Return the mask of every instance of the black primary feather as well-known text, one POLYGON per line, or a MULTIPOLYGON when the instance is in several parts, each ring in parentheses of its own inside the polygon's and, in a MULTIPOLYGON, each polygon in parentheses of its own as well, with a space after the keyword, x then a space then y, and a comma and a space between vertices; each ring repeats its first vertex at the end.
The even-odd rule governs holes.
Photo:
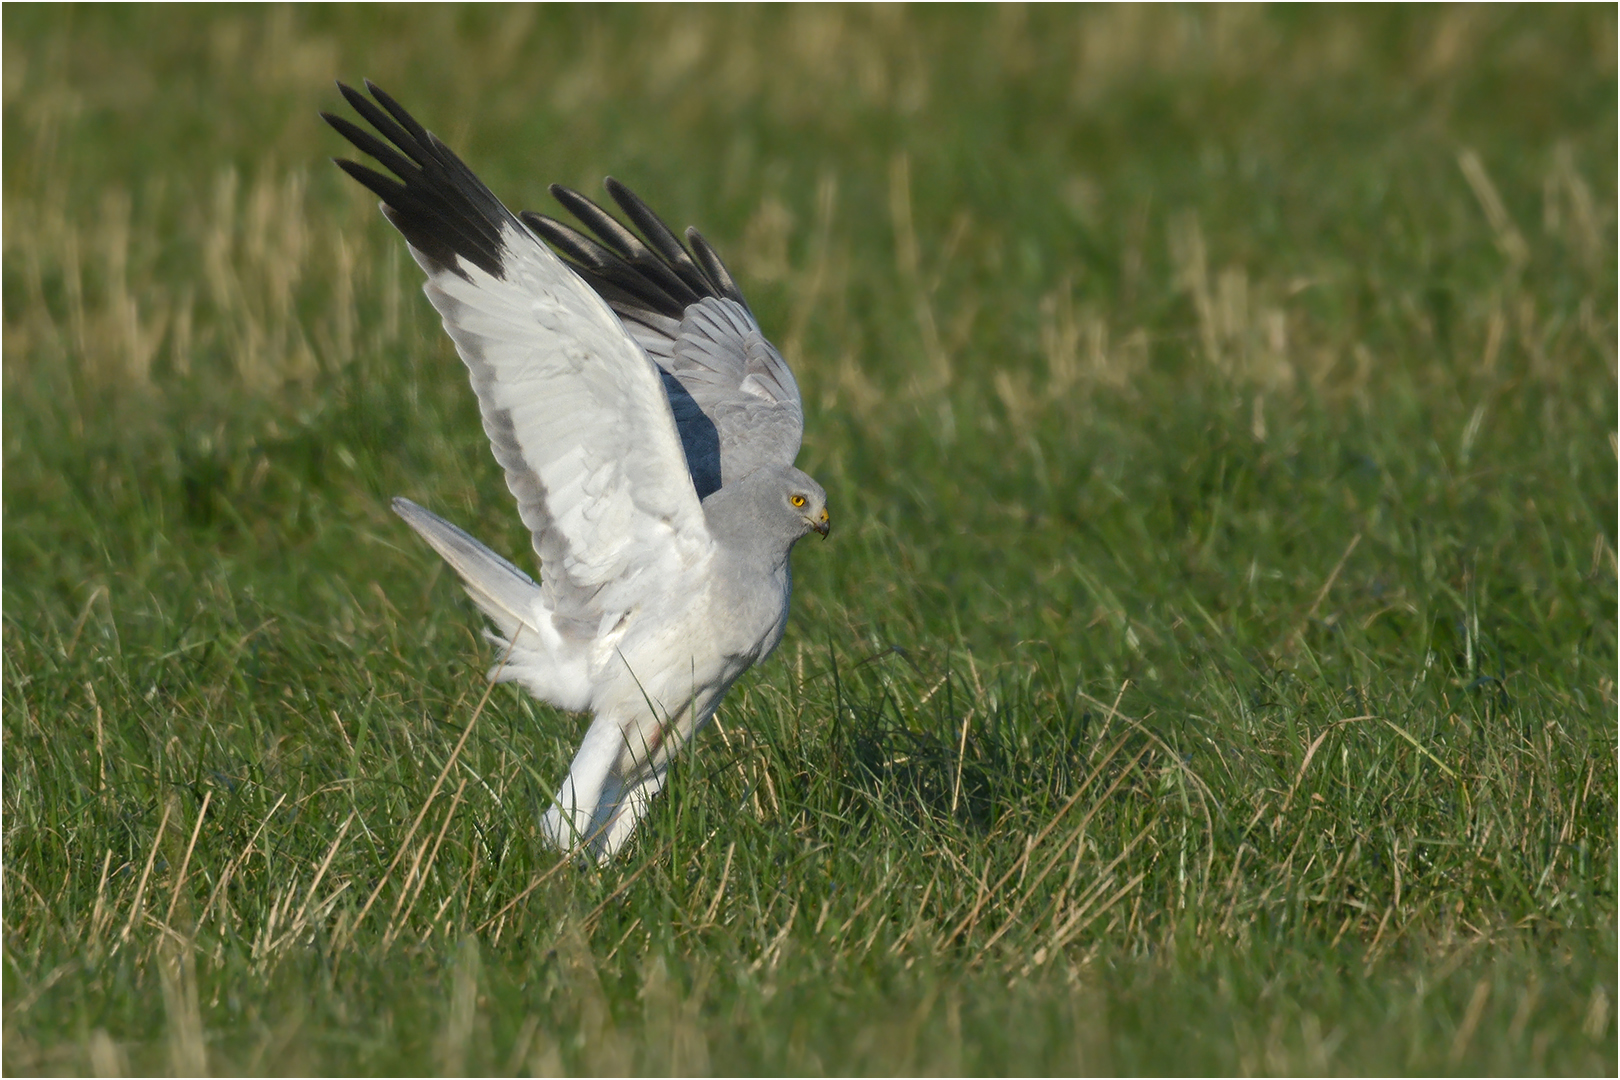
MULTIPOLYGON (((347 159, 334 159, 338 167, 382 199, 386 215, 412 246, 436 264, 455 270, 457 256, 497 277, 503 276, 501 227, 514 217, 463 162, 387 93, 366 79, 365 86, 375 100, 340 82, 337 88, 375 134, 342 117, 322 112, 321 117, 359 150, 393 173, 392 177, 347 159)), ((589 237, 548 216, 525 211, 517 219, 554 248, 588 284, 624 316, 653 315, 680 321, 687 307, 705 297, 730 298, 748 310, 747 301, 714 249, 694 228, 686 230, 690 251, 655 213, 626 186, 609 177, 605 188, 640 233, 632 231, 587 197, 560 185, 551 185, 551 194, 593 234, 589 237)))
POLYGON ((675 272, 637 236, 591 200, 559 184, 553 184, 549 189, 554 198, 590 229, 604 243, 644 276, 649 278, 682 307, 698 301, 703 294, 693 290, 690 284, 675 272))
POLYGON ((519 217, 565 258, 597 292, 622 314, 634 318, 643 313, 680 321, 687 307, 705 297, 733 299, 751 314, 747 301, 711 245, 694 229, 686 230, 692 251, 683 246, 669 227, 627 187, 610 177, 605 182, 606 189, 639 232, 639 236, 586 196, 561 185, 551 184, 550 193, 594 235, 594 239, 551 217, 525 210, 519 217))
POLYGON ((533 231, 553 247, 594 289, 611 303, 620 303, 636 309, 648 309, 678 320, 687 305, 699 299, 679 279, 665 278, 658 270, 668 271, 651 253, 646 254, 654 266, 636 266, 620 254, 548 216, 523 210, 519 218, 533 231))
POLYGON ((650 246, 656 250, 672 270, 697 291, 706 295, 715 295, 713 283, 708 281, 685 248, 665 223, 637 196, 611 176, 604 179, 604 187, 613 199, 640 230, 650 246))
POLYGON ((503 277, 501 226, 516 219, 455 154, 369 79, 364 84, 377 103, 340 81, 338 88, 350 105, 375 129, 381 138, 341 117, 322 112, 321 117, 358 149, 398 176, 397 180, 352 161, 334 158, 336 165, 383 200, 386 215, 413 247, 435 263, 458 272, 456 256, 494 276, 503 277))
POLYGON ((752 314, 742 292, 714 249, 695 228, 689 227, 686 231, 687 239, 696 258, 706 274, 717 287, 719 294, 736 302, 752 314))

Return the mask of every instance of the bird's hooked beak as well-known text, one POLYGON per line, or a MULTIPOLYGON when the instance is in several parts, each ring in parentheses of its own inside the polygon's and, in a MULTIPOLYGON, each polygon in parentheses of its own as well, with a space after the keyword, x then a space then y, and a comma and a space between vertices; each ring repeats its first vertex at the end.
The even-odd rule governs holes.
POLYGON ((830 532, 830 520, 827 512, 824 508, 821 512, 817 521, 811 524, 811 529, 819 534, 823 539, 827 538, 830 532))

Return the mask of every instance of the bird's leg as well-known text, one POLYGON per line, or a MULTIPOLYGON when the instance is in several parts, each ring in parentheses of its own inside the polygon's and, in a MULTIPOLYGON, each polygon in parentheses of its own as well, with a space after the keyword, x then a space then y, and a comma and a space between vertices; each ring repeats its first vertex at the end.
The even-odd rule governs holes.
POLYGON ((600 820, 606 788, 611 788, 609 795, 617 797, 619 785, 615 777, 624 746, 619 725, 609 716, 599 716, 590 726, 552 807, 545 816, 542 829, 552 844, 566 850, 592 841, 593 836, 604 823, 600 820))
POLYGON ((614 856, 629 839, 649 808, 653 799, 660 793, 667 776, 667 767, 658 770, 622 790, 616 812, 607 822, 598 842, 599 860, 604 862, 614 856))

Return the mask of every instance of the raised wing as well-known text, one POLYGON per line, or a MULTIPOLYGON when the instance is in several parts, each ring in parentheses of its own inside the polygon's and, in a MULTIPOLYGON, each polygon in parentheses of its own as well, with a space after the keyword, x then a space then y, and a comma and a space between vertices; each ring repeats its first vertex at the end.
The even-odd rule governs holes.
POLYGON ((397 176, 398 180, 343 159, 336 164, 382 199, 382 211, 402 234, 428 277, 425 290, 469 371, 488 436, 542 563, 541 593, 559 631, 590 641, 650 592, 705 558, 712 545, 659 372, 604 301, 509 212, 457 157, 384 92, 366 82, 376 102, 339 83, 343 96, 382 138, 330 113, 322 115, 338 132, 397 176))
POLYGON ((798 386, 785 360, 763 335, 739 288, 713 249, 694 228, 686 230, 690 251, 638 197, 610 177, 605 188, 642 234, 638 236, 585 196, 556 184, 550 192, 595 235, 595 240, 550 217, 525 211, 521 219, 570 260, 574 268, 616 311, 633 337, 660 366, 696 488, 701 498, 765 465, 792 465, 802 440, 803 414, 798 386))

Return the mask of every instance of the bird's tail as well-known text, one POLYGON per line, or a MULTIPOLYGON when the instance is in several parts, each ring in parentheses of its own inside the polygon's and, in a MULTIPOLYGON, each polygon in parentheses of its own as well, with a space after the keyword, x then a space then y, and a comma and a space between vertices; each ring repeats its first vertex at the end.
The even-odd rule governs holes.
POLYGON ((463 530, 402 496, 391 501, 393 510, 440 554, 460 578, 467 593, 496 626, 507 642, 514 642, 521 631, 527 630, 529 643, 539 642, 541 635, 535 623, 541 593, 540 586, 515 566, 463 530))

